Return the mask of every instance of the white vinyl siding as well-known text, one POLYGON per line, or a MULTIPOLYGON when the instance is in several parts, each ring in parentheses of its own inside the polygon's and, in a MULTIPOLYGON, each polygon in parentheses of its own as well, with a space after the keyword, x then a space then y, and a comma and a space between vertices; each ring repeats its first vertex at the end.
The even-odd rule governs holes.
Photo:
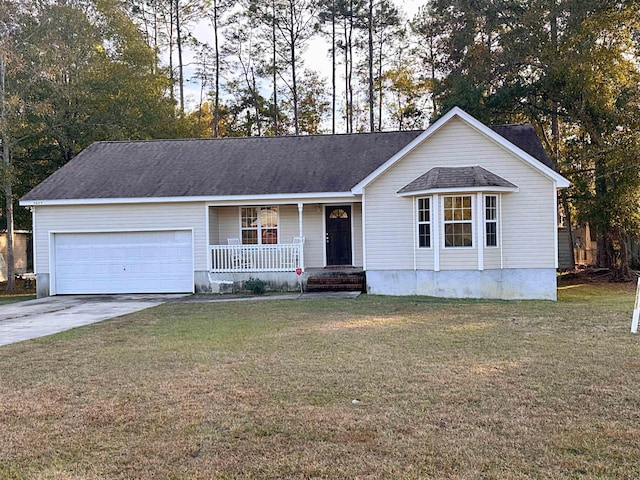
POLYGON ((304 259, 305 267, 322 267, 324 264, 324 242, 325 242, 323 230, 324 219, 323 214, 323 207, 319 204, 305 204, 303 211, 303 235, 305 236, 304 251, 304 259))
POLYGON ((50 273, 50 248, 51 232, 100 232, 175 230, 193 229, 194 257, 194 270, 207 270, 206 241, 207 234, 206 215, 204 203, 157 203, 150 204, 88 205, 49 206, 35 206, 35 215, 37 227, 34 239, 37 273, 50 273))
POLYGON ((209 244, 217 244, 221 243, 220 240, 219 219, 218 210, 206 207, 208 208, 209 222, 209 244))
MULTIPOLYGON (((219 243, 224 245, 228 243, 228 239, 231 238, 240 239, 240 232, 238 216, 239 215, 239 211, 238 207, 233 206, 231 207, 218 207, 210 209, 218 211, 219 229, 219 243)), ((212 240, 210 244, 215 244, 212 240)))
POLYGON ((353 231, 352 231, 354 255, 354 266, 363 266, 362 245, 362 203, 353 203, 352 205, 353 231))
MULTIPOLYGON (((454 118, 431 137, 366 187, 365 198, 366 217, 367 270, 394 270, 414 268, 414 252, 415 216, 412 197, 397 197, 396 192, 432 168, 439 166, 464 166, 479 165, 517 185, 519 191, 501 194, 501 223, 500 246, 485 257, 484 268, 544 268, 555 268, 556 192, 551 180, 459 119, 454 118)), ((440 248, 440 269, 477 269, 477 249, 450 249, 440 248)), ((416 268, 427 268, 429 251, 418 251, 416 255, 416 268)), ((485 244, 483 239, 478 243, 478 232, 474 230, 474 246, 485 244)))

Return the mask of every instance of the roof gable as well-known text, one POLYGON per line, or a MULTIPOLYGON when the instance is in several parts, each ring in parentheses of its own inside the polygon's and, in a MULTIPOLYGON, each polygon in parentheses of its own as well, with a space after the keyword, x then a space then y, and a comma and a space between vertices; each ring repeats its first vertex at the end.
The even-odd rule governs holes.
POLYGON ((359 194, 368 185, 433 135, 454 118, 458 118, 466 124, 511 153, 516 157, 553 181, 558 188, 569 186, 569 181, 551 168, 551 162, 543 148, 532 126, 528 125, 522 126, 510 125, 496 126, 495 130, 485 125, 458 107, 454 107, 419 136, 365 178, 354 187, 353 192, 359 194), (497 132, 502 131, 509 139, 497 132), (522 147, 517 142, 523 142, 522 147), (528 149, 531 153, 524 150, 528 149))

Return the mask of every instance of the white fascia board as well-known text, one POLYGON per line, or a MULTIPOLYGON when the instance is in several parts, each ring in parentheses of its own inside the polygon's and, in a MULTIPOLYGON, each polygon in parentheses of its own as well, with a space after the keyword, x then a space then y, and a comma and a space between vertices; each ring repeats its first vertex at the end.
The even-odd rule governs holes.
POLYGON ((454 107, 426 130, 387 161, 355 186, 351 189, 354 194, 360 194, 363 188, 369 184, 423 142, 434 134, 454 117, 457 117, 504 148, 518 157, 538 171, 552 180, 556 183, 557 188, 565 188, 569 187, 570 181, 504 138, 460 108, 454 107))
POLYGON ((254 195, 236 196, 203 196, 157 197, 122 198, 105 198, 71 199, 29 200, 22 200, 18 203, 22 206, 63 205, 95 205, 128 204, 169 203, 212 202, 225 202, 236 205, 241 202, 255 203, 260 202, 274 203, 283 202, 296 203, 300 200, 304 203, 331 203, 348 200, 353 202, 358 200, 352 191, 345 192, 329 192, 307 193, 254 195))
POLYGON ((409 192, 399 193, 395 194, 399 197, 409 197, 414 196, 429 195, 437 193, 441 193, 445 194, 452 193, 468 193, 489 192, 502 193, 519 192, 519 187, 505 187, 487 186, 485 187, 468 187, 446 188, 435 188, 409 192))

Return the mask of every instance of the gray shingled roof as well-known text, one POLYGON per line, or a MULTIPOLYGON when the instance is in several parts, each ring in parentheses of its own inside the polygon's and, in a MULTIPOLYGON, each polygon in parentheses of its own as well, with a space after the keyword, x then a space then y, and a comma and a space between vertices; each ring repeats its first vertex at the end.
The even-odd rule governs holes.
POLYGON ((467 167, 437 167, 433 168, 398 191, 399 194, 424 191, 432 189, 449 188, 480 187, 497 187, 518 188, 514 184, 495 174, 479 166, 471 166, 467 167))
MULTIPOLYGON (((423 132, 409 131, 334 135, 235 138, 109 142, 94 143, 24 196, 23 201, 78 199, 238 196, 280 194, 347 192, 423 132)), ((544 163, 548 159, 533 128, 517 126, 502 126, 496 131, 544 163)))
POLYGON ((553 162, 547 154, 532 124, 521 124, 517 125, 511 124, 509 125, 497 125, 489 126, 492 130, 523 150, 530 155, 554 170, 553 162))
POLYGON ((251 195, 325 192, 346 192, 418 136, 420 131, 342 135, 294 136, 147 141, 105 142, 94 143, 24 196, 22 200, 61 199, 132 198, 161 197, 251 195))

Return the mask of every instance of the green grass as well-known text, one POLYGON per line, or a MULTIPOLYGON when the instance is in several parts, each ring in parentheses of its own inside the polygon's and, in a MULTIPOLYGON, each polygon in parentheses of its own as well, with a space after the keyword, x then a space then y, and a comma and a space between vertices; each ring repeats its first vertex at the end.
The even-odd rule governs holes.
POLYGON ((10 294, 6 295, 0 295, 0 305, 4 305, 14 303, 20 302, 28 300, 32 300, 36 298, 36 294, 10 294))
POLYGON ((0 479, 166 478, 171 479, 248 478, 457 478, 640 478, 640 337, 629 333, 634 298, 631 286, 608 285, 570 285, 559 290, 559 302, 513 302, 362 296, 356 300, 334 299, 215 303, 175 303, 42 339, 0 348, 0 479))

